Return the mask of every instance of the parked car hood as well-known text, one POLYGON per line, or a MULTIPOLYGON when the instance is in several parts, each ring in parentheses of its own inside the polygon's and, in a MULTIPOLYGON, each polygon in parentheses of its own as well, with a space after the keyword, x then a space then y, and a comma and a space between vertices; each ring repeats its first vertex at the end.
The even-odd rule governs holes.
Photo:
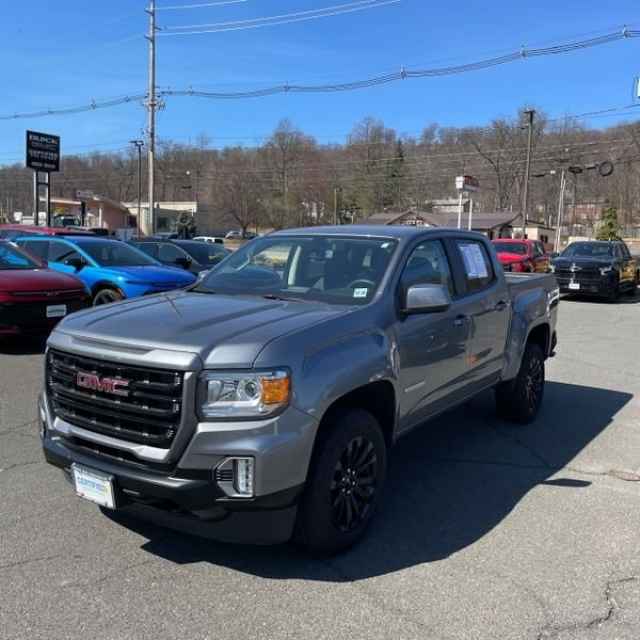
POLYGON ((117 277, 123 278, 127 280, 148 283, 174 284, 177 286, 185 286, 192 283, 195 279, 193 275, 182 269, 173 267, 158 265, 151 265, 147 266, 109 267, 103 268, 117 277))
POLYGON ((516 262, 522 262, 528 260, 529 256, 521 254, 506 252, 502 252, 497 249, 497 255, 500 262, 504 264, 508 264, 516 262))
POLYGON ((112 345, 120 343, 124 346, 188 352, 199 355, 205 366, 235 368, 250 367, 264 346, 273 340, 292 331, 296 331, 350 312, 352 307, 333 306, 320 303, 267 300, 260 297, 196 293, 187 291, 175 291, 168 293, 133 299, 80 312, 66 318, 58 327, 56 333, 72 332, 75 340, 85 338, 94 343, 101 341, 112 345))
POLYGON ((79 280, 72 276, 60 273, 50 269, 43 268, 41 269, 15 270, 0 270, 0 291, 11 292, 23 292, 73 290, 85 289, 84 284, 79 280))

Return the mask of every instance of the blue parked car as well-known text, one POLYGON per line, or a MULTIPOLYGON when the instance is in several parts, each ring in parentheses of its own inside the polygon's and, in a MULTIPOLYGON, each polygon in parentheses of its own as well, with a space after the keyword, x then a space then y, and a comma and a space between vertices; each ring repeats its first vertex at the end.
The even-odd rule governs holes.
POLYGON ((74 275, 84 282, 91 292, 94 306, 118 301, 124 299, 181 288, 191 284, 196 280, 195 276, 179 268, 167 267, 135 248, 119 240, 86 236, 71 237, 26 236, 13 241, 30 253, 48 262, 50 268, 60 272, 74 275))

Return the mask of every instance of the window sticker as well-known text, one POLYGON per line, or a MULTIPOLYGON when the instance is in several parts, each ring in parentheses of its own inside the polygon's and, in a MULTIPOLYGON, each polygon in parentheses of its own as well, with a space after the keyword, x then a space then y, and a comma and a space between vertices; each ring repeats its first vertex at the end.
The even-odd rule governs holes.
POLYGON ((368 294, 368 288, 357 288, 355 289, 354 290, 353 297, 356 298, 366 298, 368 294))
POLYGON ((487 267, 480 245, 473 243, 468 244, 459 244, 463 259, 466 273, 469 279, 479 279, 488 277, 488 272, 487 267))

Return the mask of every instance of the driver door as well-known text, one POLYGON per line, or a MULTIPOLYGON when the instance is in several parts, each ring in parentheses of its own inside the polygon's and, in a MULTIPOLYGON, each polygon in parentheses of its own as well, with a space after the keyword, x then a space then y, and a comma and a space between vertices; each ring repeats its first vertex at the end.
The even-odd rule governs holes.
POLYGON ((400 387, 401 430, 408 429, 425 420, 447 402, 446 398, 457 392, 463 383, 466 366, 466 351, 470 338, 471 325, 465 308, 466 302, 458 299, 449 259, 443 243, 439 240, 430 240, 420 243, 411 253, 404 267, 401 278, 401 289, 414 284, 440 284, 447 289, 452 301, 447 311, 401 316, 396 325, 400 363, 400 387))

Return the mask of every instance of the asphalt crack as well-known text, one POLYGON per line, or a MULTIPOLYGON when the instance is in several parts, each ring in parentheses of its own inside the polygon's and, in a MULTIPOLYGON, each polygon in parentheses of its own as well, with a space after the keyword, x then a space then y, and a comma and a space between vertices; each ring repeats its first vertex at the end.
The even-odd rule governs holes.
POLYGON ((6 570, 24 566, 35 563, 44 562, 49 562, 63 558, 69 560, 77 560, 82 558, 84 556, 78 555, 71 555, 58 553, 60 554, 57 554, 45 556, 40 556, 32 558, 28 558, 18 561, 1 565, 0 566, 0 570, 6 570))
POLYGON ((30 461, 19 463, 15 463, 6 467, 0 467, 0 473, 4 473, 18 468, 42 464, 43 463, 42 459, 37 461, 30 461))
POLYGON ((604 591, 604 597, 606 604, 606 609, 604 613, 589 620, 584 622, 579 622, 563 625, 549 625, 542 629, 536 637, 536 640, 551 640, 555 637, 564 632, 577 632, 595 629, 599 628, 610 622, 621 609, 614 596, 614 592, 619 586, 635 582, 639 579, 635 576, 632 576, 624 578, 611 580, 606 583, 604 591))

